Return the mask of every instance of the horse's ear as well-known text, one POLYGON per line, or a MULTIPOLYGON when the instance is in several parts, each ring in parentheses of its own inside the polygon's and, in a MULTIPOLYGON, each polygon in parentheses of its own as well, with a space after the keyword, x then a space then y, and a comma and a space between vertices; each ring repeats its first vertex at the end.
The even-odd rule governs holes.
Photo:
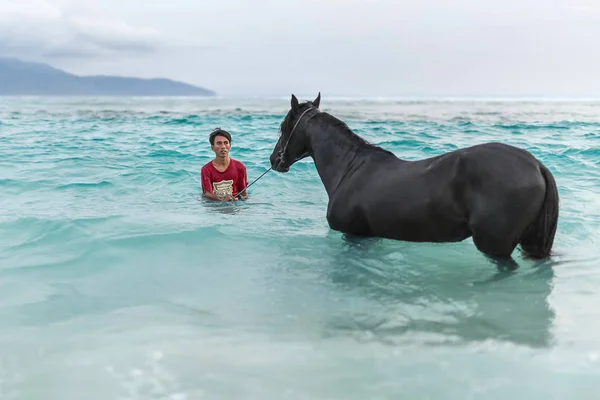
POLYGON ((299 108, 299 104, 298 100, 294 94, 292 94, 291 99, 291 105, 292 111, 297 111, 299 108))
POLYGON ((313 102, 313 105, 317 108, 319 108, 321 95, 319 91, 318 95, 313 102))

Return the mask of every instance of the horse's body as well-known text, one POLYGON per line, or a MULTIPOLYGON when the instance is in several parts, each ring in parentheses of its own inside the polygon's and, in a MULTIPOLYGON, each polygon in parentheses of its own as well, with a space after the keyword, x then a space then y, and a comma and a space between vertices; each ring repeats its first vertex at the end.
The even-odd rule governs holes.
POLYGON ((332 229, 361 236, 372 236, 414 242, 456 242, 472 237, 477 248, 489 257, 499 260, 510 259, 514 249, 519 243, 526 255, 535 258, 547 258, 550 254, 556 230, 558 214, 558 193, 554 179, 548 169, 528 152, 518 148, 498 143, 487 143, 416 161, 406 161, 385 150, 367 143, 336 118, 318 110, 320 94, 315 101, 301 104, 292 95, 292 107, 281 126, 282 134, 271 156, 272 167, 278 172, 286 172, 293 163, 307 156, 312 157, 328 195, 327 221, 332 229))

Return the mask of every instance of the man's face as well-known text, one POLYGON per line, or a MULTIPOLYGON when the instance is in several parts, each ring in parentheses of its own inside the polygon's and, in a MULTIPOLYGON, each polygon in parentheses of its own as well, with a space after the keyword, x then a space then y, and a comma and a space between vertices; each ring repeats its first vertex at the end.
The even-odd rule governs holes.
POLYGON ((226 137, 217 135, 214 139, 214 144, 211 146, 217 157, 224 157, 228 156, 228 155, 231 145, 229 141, 226 137))

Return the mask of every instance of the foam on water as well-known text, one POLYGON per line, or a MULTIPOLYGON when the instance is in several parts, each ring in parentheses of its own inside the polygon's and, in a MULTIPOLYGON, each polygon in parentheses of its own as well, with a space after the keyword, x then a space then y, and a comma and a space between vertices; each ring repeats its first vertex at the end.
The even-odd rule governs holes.
POLYGON ((406 159, 422 158, 484 141, 501 141, 526 148, 541 159, 555 175, 562 201, 554 259, 541 265, 516 257, 522 268, 511 274, 498 273, 468 241, 452 244, 414 244, 372 239, 356 243, 329 229, 325 219, 327 197, 311 160, 301 161, 286 174, 268 173, 251 188, 252 199, 238 204, 216 204, 200 200, 199 169, 212 155, 206 136, 217 125, 233 133, 232 156, 246 163, 250 181, 264 172, 289 102, 285 99, 243 100, 220 99, 0 98, 0 399, 77 399, 326 398, 331 399, 400 398, 597 398, 596 382, 600 373, 600 291, 599 255, 600 222, 600 103, 579 101, 417 101, 343 99, 329 100, 323 97, 322 108, 343 119, 360 135, 406 159))

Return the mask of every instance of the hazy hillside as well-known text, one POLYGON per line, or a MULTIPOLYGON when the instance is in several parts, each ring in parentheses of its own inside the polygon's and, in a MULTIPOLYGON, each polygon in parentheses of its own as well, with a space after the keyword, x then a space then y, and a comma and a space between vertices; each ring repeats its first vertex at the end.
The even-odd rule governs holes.
POLYGON ((118 96, 214 96, 215 92, 210 90, 185 83, 166 79, 146 79, 130 77, 102 76, 77 76, 41 63, 27 62, 15 59, 0 58, 0 95, 95 95, 118 96))

